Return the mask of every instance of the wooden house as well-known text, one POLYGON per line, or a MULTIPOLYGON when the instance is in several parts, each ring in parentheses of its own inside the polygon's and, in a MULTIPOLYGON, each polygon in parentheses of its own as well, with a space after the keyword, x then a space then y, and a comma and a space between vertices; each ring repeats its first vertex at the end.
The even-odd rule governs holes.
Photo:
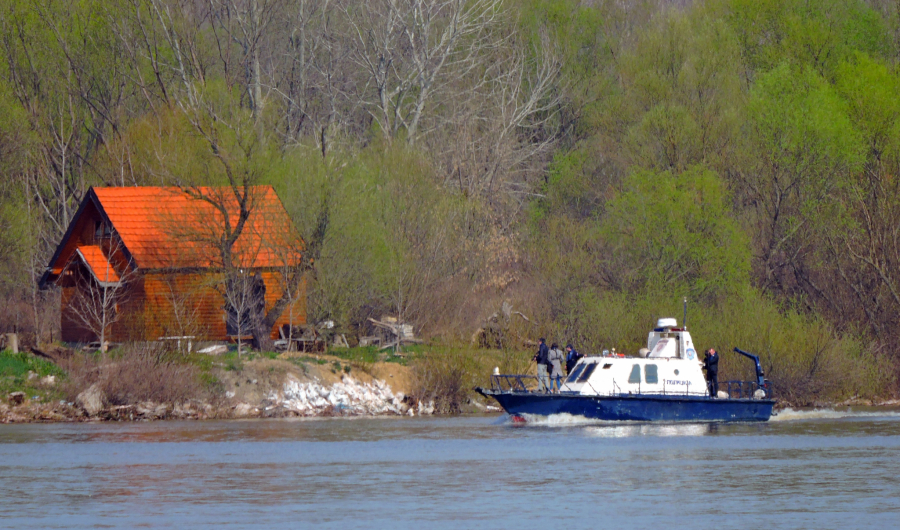
POLYGON ((40 281, 42 287, 54 285, 61 287, 61 338, 67 342, 98 342, 102 330, 105 341, 156 340, 166 337, 194 337, 198 339, 221 340, 252 334, 243 323, 250 314, 265 315, 287 291, 289 302, 271 329, 272 338, 278 338, 278 329, 285 324, 302 325, 306 323, 305 282, 289 281, 301 260, 304 247, 272 186, 253 187, 248 200, 250 212, 232 246, 227 244, 228 236, 236 231, 241 221, 239 204, 231 188, 122 187, 92 188, 88 191, 40 281), (234 283, 246 278, 250 293, 242 298, 235 295, 234 283))

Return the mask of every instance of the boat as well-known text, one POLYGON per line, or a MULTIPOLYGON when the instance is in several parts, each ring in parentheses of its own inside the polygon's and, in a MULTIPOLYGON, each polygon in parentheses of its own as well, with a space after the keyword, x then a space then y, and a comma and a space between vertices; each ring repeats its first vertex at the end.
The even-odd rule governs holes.
POLYGON ((495 368, 490 388, 474 388, 483 396, 495 399, 506 412, 517 422, 560 414, 567 414, 593 420, 655 422, 757 422, 770 420, 776 401, 773 396, 771 383, 765 378, 758 356, 737 348, 732 351, 754 362, 756 381, 725 381, 720 383, 720 390, 716 396, 709 395, 702 367, 702 361, 697 354, 690 334, 685 327, 678 328, 675 318, 662 318, 648 335, 647 346, 634 357, 607 353, 583 357, 573 368, 558 393, 540 392, 531 387, 537 376, 518 374, 501 374, 495 368))

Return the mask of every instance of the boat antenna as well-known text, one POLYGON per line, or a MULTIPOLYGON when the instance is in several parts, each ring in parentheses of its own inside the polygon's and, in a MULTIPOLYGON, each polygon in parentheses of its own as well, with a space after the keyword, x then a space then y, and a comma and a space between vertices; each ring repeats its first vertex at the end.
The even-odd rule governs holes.
POLYGON ((687 330, 687 298, 685 297, 683 301, 683 310, 684 314, 683 319, 683 324, 682 326, 685 331, 687 330))

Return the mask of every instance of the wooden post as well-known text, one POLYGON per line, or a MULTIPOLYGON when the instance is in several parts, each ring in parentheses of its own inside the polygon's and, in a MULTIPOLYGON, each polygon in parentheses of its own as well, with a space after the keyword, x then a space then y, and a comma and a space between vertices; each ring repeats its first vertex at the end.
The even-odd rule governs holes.
POLYGON ((6 344, 8 349, 12 351, 12 353, 19 353, 18 338, 16 333, 6 333, 6 344))

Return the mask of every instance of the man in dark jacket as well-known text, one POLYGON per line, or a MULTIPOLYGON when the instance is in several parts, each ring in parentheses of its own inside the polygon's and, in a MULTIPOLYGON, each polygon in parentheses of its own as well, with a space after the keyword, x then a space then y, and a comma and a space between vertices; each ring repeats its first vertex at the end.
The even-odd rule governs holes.
POLYGON ((710 348, 705 355, 703 365, 704 363, 703 369, 706 370, 707 385, 710 397, 716 398, 718 394, 718 383, 717 379, 718 375, 718 363, 719 359, 717 353, 714 349, 710 348))
POLYGON ((566 371, 567 375, 571 372, 577 363, 583 356, 573 348, 571 344, 568 344, 566 347, 567 356, 566 357, 566 371))
POLYGON ((539 349, 532 360, 537 363, 538 391, 543 392, 549 391, 548 365, 549 365, 549 349, 545 342, 545 338, 540 338, 539 349))

